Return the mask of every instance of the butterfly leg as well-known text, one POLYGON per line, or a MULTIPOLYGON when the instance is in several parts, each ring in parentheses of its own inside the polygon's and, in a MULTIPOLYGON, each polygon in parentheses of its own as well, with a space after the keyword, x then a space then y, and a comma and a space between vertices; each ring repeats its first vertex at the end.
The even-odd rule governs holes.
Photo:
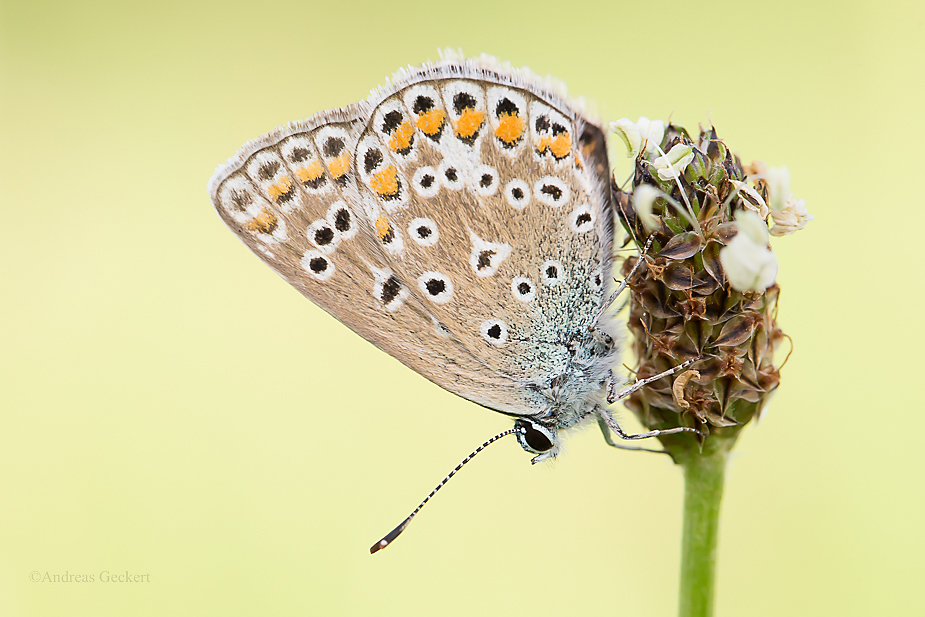
POLYGON ((601 306, 593 318, 591 329, 593 332, 599 320, 607 309, 609 308, 617 297, 627 286, 629 281, 635 274, 644 260, 643 258, 649 250, 654 239, 654 233, 648 239, 645 246, 640 254, 639 258, 629 274, 619 285, 615 291, 610 296, 601 306))
POLYGON ((597 418, 599 426, 601 430, 606 443, 610 446, 621 450, 638 451, 654 453, 667 454, 670 456, 670 453, 665 450, 657 450, 633 446, 622 445, 615 442, 612 438, 611 431, 607 422, 603 419, 602 415, 598 414, 597 418))
POLYGON ((686 368, 695 362, 699 361, 702 358, 693 358, 682 363, 663 372, 648 378, 636 380, 631 384, 618 391, 615 380, 612 373, 607 382, 607 403, 613 403, 629 395, 648 384, 676 373, 686 368))
POLYGON ((658 430, 654 430, 643 433, 633 434, 627 434, 619 425, 613 416, 605 409, 599 408, 599 418, 622 439, 627 440, 634 440, 643 439, 665 435, 675 434, 688 432, 696 434, 701 434, 697 429, 690 427, 677 427, 669 429, 658 430))

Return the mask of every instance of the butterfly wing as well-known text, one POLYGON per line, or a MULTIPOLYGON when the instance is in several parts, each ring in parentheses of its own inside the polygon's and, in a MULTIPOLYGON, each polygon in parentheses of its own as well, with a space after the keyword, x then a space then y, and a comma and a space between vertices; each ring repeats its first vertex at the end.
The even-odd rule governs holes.
POLYGON ((489 406, 496 403, 492 394, 503 389, 502 379, 491 376, 477 359, 435 327, 435 323, 398 282, 385 275, 388 269, 377 233, 365 216, 366 208, 358 194, 352 157, 357 131, 364 126, 359 119, 368 116, 362 104, 348 109, 320 114, 305 121, 291 124, 248 144, 214 175, 208 190, 219 215, 229 228, 259 257, 301 293, 369 341, 418 372, 441 385, 456 383, 455 391, 473 392, 473 399, 489 406))
POLYGON ((602 131, 524 73, 499 71, 469 62, 450 62, 399 74, 392 86, 374 93, 367 102, 290 125, 249 144, 213 176, 209 191, 222 220, 262 259, 302 293, 365 338, 445 389, 491 408, 517 415, 535 414, 548 402, 541 393, 576 360, 568 342, 587 330, 603 296, 603 280, 610 267, 613 231, 602 131))

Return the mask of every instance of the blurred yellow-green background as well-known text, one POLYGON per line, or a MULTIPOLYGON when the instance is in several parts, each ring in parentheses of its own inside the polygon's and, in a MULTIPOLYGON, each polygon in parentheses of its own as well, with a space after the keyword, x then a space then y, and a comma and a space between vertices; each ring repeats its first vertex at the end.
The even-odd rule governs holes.
POLYGON ((817 217, 802 233, 774 240, 782 290, 779 322, 796 344, 780 388, 761 423, 747 428, 731 463, 721 524, 718 615, 923 615, 925 463, 921 353, 924 346, 921 234, 925 230, 922 131, 925 10, 921 2, 465 2, 58 2, 1 0, 0 13, 0 616, 71 615, 672 615, 676 610, 682 476, 665 458, 609 450, 595 428, 576 435, 556 465, 534 467, 513 440, 491 448, 442 492, 395 546, 371 558, 367 547, 393 526, 472 448, 511 423, 436 387, 360 339, 286 285, 229 233, 214 213, 204 187, 213 170, 244 142, 288 121, 358 100, 399 66, 435 59, 440 46, 489 53, 566 80, 571 92, 593 99, 607 120, 644 115, 694 125, 708 116, 742 158, 790 166, 794 191, 817 217), (94 575, 95 582, 31 582, 36 575, 94 575), (103 582, 105 572, 149 575, 143 583, 103 582))

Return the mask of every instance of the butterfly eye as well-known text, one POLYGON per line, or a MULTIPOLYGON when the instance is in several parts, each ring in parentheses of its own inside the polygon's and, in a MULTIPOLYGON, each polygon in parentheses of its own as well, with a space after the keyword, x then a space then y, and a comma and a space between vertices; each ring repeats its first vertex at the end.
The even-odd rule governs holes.
POLYGON ((555 435, 546 427, 524 418, 520 418, 515 423, 515 434, 521 446, 529 452, 539 454, 547 452, 551 450, 555 447, 555 435))

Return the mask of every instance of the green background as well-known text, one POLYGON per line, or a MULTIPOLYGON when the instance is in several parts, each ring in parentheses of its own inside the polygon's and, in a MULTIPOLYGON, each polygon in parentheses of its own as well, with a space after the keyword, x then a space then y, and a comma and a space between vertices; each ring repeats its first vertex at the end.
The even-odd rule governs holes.
POLYGON ((358 100, 400 66, 436 59, 438 47, 490 53, 565 80, 571 92, 592 98, 607 120, 645 115, 693 125, 709 116, 742 159, 789 165, 795 191, 817 218, 803 232, 773 241, 780 264, 780 322, 796 348, 762 423, 746 428, 729 470, 719 550, 719 615, 920 615, 925 605, 921 556, 925 552, 922 352, 923 129, 925 10, 920 2, 524 2, 223 2, 2 2, 0 24, 0 612, 4 617, 66 615, 672 615, 676 608, 682 476, 666 458, 609 450, 594 427, 572 437, 557 464, 531 467, 528 455, 510 440, 488 450, 442 493, 393 548, 371 557, 366 549, 400 520, 463 455, 511 422, 441 390, 360 339, 286 285, 238 242, 215 215, 204 188, 213 170, 244 142, 288 121, 358 100), (31 583, 32 574, 94 574, 94 583, 31 583), (150 583, 104 583, 103 571, 149 575, 150 583))

